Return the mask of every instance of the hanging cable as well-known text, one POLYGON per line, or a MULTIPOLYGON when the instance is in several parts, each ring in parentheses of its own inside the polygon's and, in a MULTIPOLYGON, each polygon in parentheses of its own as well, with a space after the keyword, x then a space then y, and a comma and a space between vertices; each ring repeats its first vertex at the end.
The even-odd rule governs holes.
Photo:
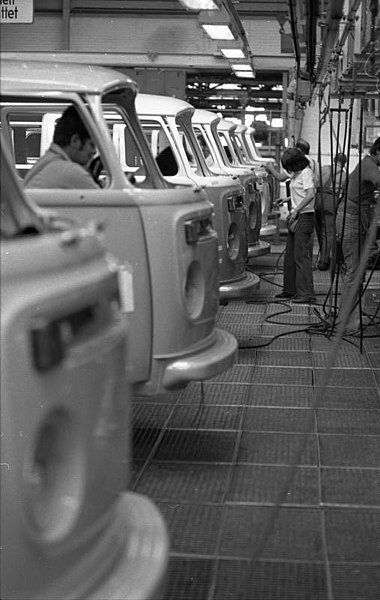
MULTIPOLYGON (((358 228, 359 244, 358 248, 359 254, 359 261, 361 256, 363 239, 362 238, 362 199, 361 195, 362 187, 362 164, 361 160, 362 156, 363 127, 363 101, 361 97, 360 104, 360 114, 359 137, 359 144, 358 148, 359 158, 358 170, 359 180, 359 195, 358 222, 358 228)), ((358 301, 359 309, 360 335, 360 340, 361 352, 363 343, 362 334, 363 323, 362 306, 362 302, 363 280, 361 280, 359 287, 359 297, 358 301)))

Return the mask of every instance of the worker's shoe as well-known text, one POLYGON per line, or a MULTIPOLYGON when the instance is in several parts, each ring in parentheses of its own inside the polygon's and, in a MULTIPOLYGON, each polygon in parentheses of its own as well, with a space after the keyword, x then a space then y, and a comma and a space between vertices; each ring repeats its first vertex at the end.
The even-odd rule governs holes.
POLYGON ((293 303, 306 304, 311 304, 316 303, 316 297, 314 296, 295 296, 292 300, 293 303))
POLYGON ((275 295, 275 298, 280 299, 292 299, 297 295, 295 294, 294 294, 283 291, 284 292, 278 293, 280 294, 275 295))
POLYGON ((318 270, 321 271, 326 271, 330 269, 330 263, 318 263, 317 266, 318 270))

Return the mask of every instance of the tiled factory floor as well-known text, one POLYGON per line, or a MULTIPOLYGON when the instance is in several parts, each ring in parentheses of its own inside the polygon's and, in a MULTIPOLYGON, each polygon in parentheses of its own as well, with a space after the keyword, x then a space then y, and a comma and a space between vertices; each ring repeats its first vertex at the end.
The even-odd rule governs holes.
MULTIPOLYGON (((141 398, 134 403, 133 475, 130 488, 155 500, 167 523, 171 544, 169 569, 164 600, 378 600, 380 596, 380 325, 372 326, 364 331, 362 340, 351 336, 340 341, 323 333, 315 324, 321 323, 314 306, 277 303, 273 296, 281 290, 281 246, 273 246, 271 254, 257 260, 253 270, 262 277, 260 289, 250 303, 234 301, 220 309, 218 325, 236 335, 240 348, 237 363, 221 376, 154 399, 141 398)), ((374 315, 379 308, 380 272, 375 270, 365 301, 365 310, 374 315)), ((320 314, 329 284, 329 273, 314 271, 314 278, 320 314)))

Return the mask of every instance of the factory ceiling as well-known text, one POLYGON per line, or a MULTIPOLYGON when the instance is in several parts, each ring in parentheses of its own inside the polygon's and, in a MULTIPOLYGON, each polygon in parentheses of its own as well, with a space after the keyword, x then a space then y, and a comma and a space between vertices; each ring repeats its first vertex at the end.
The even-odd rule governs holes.
POLYGON ((331 68, 332 61, 338 58, 337 40, 340 34, 348 36, 360 5, 364 3, 372 11, 378 0, 350 0, 350 4, 342 0, 287 0, 283 1, 249 0, 214 0, 220 10, 229 16, 238 39, 250 61, 254 77, 237 77, 230 62, 221 53, 221 43, 210 40, 200 26, 202 11, 185 8, 185 0, 34 0, 35 10, 44 14, 61 13, 66 24, 66 50, 79 51, 91 58, 116 67, 126 66, 141 69, 165 70, 169 69, 186 72, 186 99, 195 106, 215 110, 220 106, 225 106, 224 114, 235 113, 253 105, 281 114, 286 97, 286 90, 295 72, 313 84, 324 79, 331 68), (88 37, 73 44, 70 29, 74 20, 95 18, 104 25, 99 29, 92 48, 88 37), (345 15, 344 10, 349 5, 350 9, 345 15))

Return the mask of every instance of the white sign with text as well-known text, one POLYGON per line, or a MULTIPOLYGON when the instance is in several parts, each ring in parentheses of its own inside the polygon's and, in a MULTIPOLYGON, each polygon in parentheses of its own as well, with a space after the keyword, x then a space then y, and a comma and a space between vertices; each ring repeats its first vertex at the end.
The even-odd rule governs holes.
POLYGON ((16 24, 17 23, 32 23, 34 14, 34 0, 0 0, 0 23, 16 24))

